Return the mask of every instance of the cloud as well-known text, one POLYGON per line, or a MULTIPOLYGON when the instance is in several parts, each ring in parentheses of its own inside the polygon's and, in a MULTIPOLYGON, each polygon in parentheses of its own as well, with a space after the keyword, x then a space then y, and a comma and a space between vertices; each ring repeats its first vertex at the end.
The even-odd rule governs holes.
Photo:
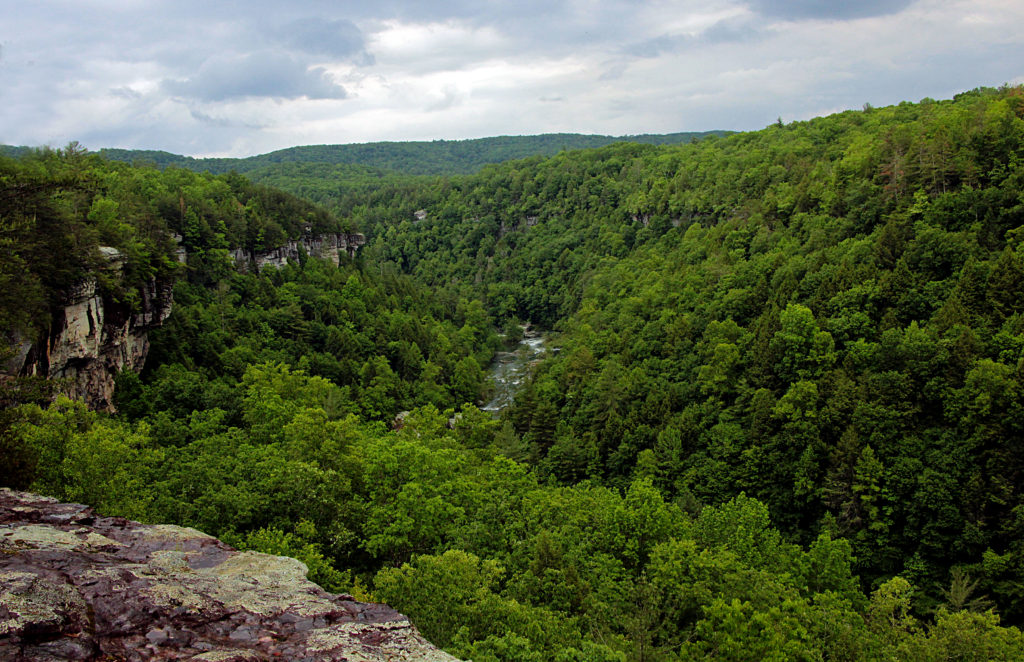
POLYGON ((460 69, 513 52, 519 44, 496 26, 476 26, 468 22, 451 20, 446 22, 408 23, 385 21, 373 35, 370 42, 378 63, 385 70, 400 68, 405 71, 414 71, 422 73, 460 69))
POLYGON ((695 41, 693 36, 682 34, 677 35, 661 35, 652 39, 630 45, 626 50, 628 54, 646 58, 654 58, 666 52, 676 52, 695 41))
POLYGON ((571 131, 617 135, 720 128, 761 129, 781 115, 787 122, 833 110, 932 97, 945 98, 963 89, 1024 79, 1024 4, 1017 0, 868 0, 857 2, 794 0, 527 0, 516 2, 469 0, 380 0, 373 2, 234 0, 63 1, 58 15, 43 3, 22 3, 5 15, 0 38, 0 143, 61 145, 76 139, 93 148, 108 146, 162 149, 192 155, 247 155, 299 144, 475 137, 490 135, 571 131))
POLYGON ((190 112, 191 117, 200 122, 216 127, 229 127, 238 124, 227 119, 215 117, 212 116, 195 109, 191 109, 190 112))
POLYGON ((161 85, 169 94, 201 101, 219 101, 249 97, 266 97, 280 99, 295 99, 303 97, 311 99, 341 99, 347 96, 346 89, 334 82, 323 68, 310 68, 289 54, 277 52, 263 51, 241 55, 213 56, 202 64, 194 76, 183 79, 165 79, 161 85))
POLYGON ((750 5, 752 9, 765 16, 787 20, 818 19, 844 20, 896 14, 910 6, 915 0, 751 0, 750 5))
POLYGON ((112 96, 119 97, 128 100, 136 100, 141 99, 143 95, 138 91, 126 86, 122 86, 120 87, 112 88, 108 91, 112 96))
POLYGON ((440 98, 438 98, 432 103, 428 104, 424 109, 428 112, 435 112, 448 110, 461 103, 462 103, 464 95, 460 93, 456 87, 451 85, 446 85, 441 91, 440 98))
POLYGON ((196 109, 190 109, 189 113, 192 118, 202 123, 213 127, 228 128, 262 129, 267 128, 266 124, 238 121, 240 120, 221 117, 217 117, 200 111, 196 109))
POLYGON ((761 39, 764 35, 763 30, 759 29, 759 22, 748 16, 718 21, 701 34, 701 38, 704 43, 711 44, 730 43, 730 42, 747 44, 761 39))
POLYGON ((316 56, 323 56, 337 60, 352 60, 363 66, 368 66, 374 64, 374 57, 365 50, 365 39, 361 30, 348 19, 328 20, 317 18, 303 18, 289 23, 276 30, 276 37, 281 44, 292 50, 316 56))
POLYGON ((678 53, 690 49, 705 48, 712 45, 731 43, 741 47, 761 39, 764 35, 762 22, 749 12, 726 12, 718 15, 695 16, 672 32, 663 32, 644 40, 632 42, 622 50, 626 55, 644 58, 656 58, 666 54, 678 53))
POLYGON ((623 77, 627 72, 629 66, 628 62, 622 59, 618 59, 609 62, 603 63, 602 68, 603 70, 598 77, 598 80, 602 82, 608 82, 617 80, 623 77))

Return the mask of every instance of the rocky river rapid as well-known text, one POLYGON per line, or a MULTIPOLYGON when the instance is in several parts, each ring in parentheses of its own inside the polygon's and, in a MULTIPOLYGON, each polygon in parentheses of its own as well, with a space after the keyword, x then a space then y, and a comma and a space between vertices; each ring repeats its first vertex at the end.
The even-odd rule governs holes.
POLYGON ((540 360, 547 351, 545 345, 546 339, 541 334, 526 328, 522 339, 512 351, 497 352, 489 368, 489 377, 494 385, 493 396, 481 409, 496 415, 512 403, 515 395, 524 382, 530 365, 540 360))

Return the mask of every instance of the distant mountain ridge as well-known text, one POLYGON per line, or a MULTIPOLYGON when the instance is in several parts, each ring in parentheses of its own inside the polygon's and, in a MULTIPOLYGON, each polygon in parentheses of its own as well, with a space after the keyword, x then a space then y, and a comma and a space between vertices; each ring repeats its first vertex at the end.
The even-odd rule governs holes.
MULTIPOLYGON (((160 168, 175 166, 199 172, 207 170, 217 175, 233 170, 242 173, 282 163, 354 164, 415 175, 472 174, 488 164, 534 156, 549 156, 565 150, 602 147, 615 142, 631 142, 653 144, 683 144, 713 136, 723 136, 732 132, 716 131, 615 136, 563 133, 526 136, 500 136, 479 139, 393 142, 298 146, 246 158, 196 158, 155 150, 101 149, 99 153, 111 160, 140 163, 151 163, 160 168)), ((23 147, 0 146, 0 153, 15 156, 27 149, 23 147)))

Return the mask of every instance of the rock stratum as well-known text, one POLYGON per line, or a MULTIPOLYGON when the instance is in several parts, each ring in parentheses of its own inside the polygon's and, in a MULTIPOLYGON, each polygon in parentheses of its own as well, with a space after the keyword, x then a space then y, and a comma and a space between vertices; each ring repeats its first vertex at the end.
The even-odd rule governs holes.
POLYGON ((151 526, 119 518, 100 517, 87 507, 0 488, 0 659, 10 661, 94 660, 98 661, 185 660, 213 662, 298 661, 403 661, 448 662, 456 659, 428 644, 405 617, 385 605, 360 603, 347 595, 330 594, 305 579, 306 567, 297 560, 252 552, 240 552, 194 529, 163 525, 151 526))
POLYGON ((267 251, 250 251, 240 248, 233 251, 232 256, 239 269, 260 271, 264 266, 284 267, 289 260, 298 261, 303 253, 311 257, 330 260, 337 267, 340 263, 342 254, 347 255, 349 259, 354 259, 357 249, 366 244, 365 235, 358 233, 338 233, 317 236, 309 235, 296 240, 290 240, 280 247, 267 251))
MULTIPOLYGON (((173 282, 169 279, 151 279, 137 290, 138 304, 133 307, 102 294, 94 277, 82 282, 65 295, 63 307, 52 310, 50 325, 35 342, 19 338, 14 339, 15 355, 0 372, 10 375, 31 375, 64 380, 62 391, 70 397, 83 400, 93 409, 113 412, 113 394, 116 375, 123 370, 141 371, 149 350, 148 331, 162 324, 171 311, 173 282)), ((108 260, 108 270, 118 272, 122 269, 122 255, 114 249, 102 246, 101 251, 108 260)))

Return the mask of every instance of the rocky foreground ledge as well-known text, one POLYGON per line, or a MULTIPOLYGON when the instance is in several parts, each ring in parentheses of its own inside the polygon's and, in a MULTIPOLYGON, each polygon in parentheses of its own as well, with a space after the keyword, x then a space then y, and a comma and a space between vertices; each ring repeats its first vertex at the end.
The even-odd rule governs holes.
POLYGON ((0 489, 0 661, 105 660, 182 660, 225 662, 324 660, 357 662, 394 661, 446 662, 456 660, 425 641, 406 618, 385 605, 356 602, 351 596, 330 594, 305 579, 306 567, 297 560, 252 552, 240 552, 196 530, 174 526, 148 526, 120 518, 100 517, 83 505, 62 503, 36 495, 0 489))

